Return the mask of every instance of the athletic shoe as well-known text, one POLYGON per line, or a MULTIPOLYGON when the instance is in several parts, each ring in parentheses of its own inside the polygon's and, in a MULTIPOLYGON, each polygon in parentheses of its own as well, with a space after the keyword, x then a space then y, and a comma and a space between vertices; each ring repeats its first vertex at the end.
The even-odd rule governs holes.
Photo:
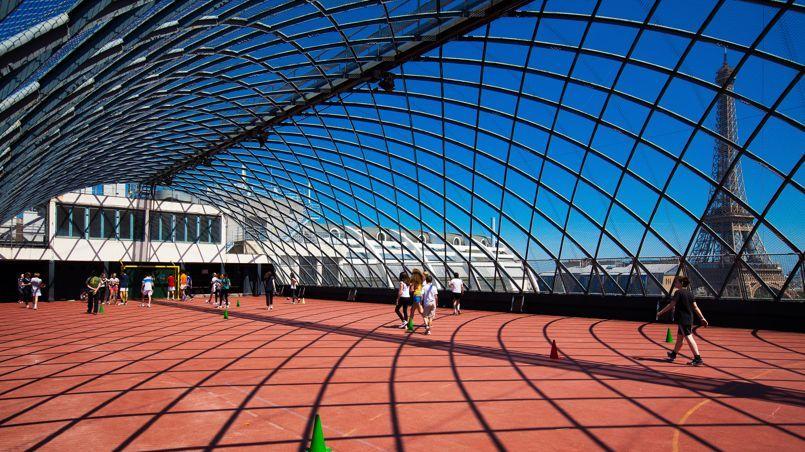
POLYGON ((427 329, 425 333, 425 335, 431 335, 431 333, 430 329, 427 329))
POLYGON ((668 353, 667 351, 667 357, 666 361, 671 362, 673 362, 675 359, 677 355, 673 351, 669 351, 668 353))
POLYGON ((704 363, 701 357, 695 357, 687 364, 689 365, 696 366, 700 366, 704 364, 704 363))
POLYGON ((402 329, 406 328, 406 326, 407 326, 405 322, 404 322, 397 328, 402 329))

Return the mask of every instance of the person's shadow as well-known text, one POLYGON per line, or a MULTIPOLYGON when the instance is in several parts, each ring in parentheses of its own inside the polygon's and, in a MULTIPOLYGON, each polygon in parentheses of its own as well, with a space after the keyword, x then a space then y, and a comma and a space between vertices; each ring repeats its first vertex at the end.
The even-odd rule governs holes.
POLYGON ((646 361, 653 362, 662 363, 669 362, 665 359, 653 357, 633 357, 634 360, 641 361, 646 361))

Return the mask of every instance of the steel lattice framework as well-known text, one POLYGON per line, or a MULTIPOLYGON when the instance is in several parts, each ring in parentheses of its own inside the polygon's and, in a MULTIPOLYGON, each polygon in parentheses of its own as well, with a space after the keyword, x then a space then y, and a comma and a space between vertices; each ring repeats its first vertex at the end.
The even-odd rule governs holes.
POLYGON ((254 233, 254 242, 281 268, 307 269, 312 283, 358 287, 388 286, 401 269, 424 266, 440 277, 458 270, 477 290, 644 295, 668 289, 662 274, 689 273, 703 296, 727 297, 733 271, 752 281, 740 297, 780 299, 802 297, 803 103, 801 40, 804 6, 792 1, 704 1, 682 7, 676 1, 360 1, 21 1, 0 8, 0 74, 0 165, 0 215, 4 218, 67 191, 102 183, 125 182, 171 185, 223 210, 254 233), (703 220, 713 204, 728 199, 746 214, 750 228, 743 243, 728 243, 703 220), (716 259, 692 254, 699 234, 709 234, 734 267, 717 276, 701 266, 716 259), (718 102, 729 96, 741 134, 725 133, 716 124, 718 102), (761 234, 772 263, 760 272, 744 255, 761 234), (711 170, 714 148, 729 147, 732 159, 715 175, 711 170), (736 171, 743 171, 748 194, 731 192, 729 182, 736 171), (732 72, 716 79, 724 51, 729 57, 732 72))

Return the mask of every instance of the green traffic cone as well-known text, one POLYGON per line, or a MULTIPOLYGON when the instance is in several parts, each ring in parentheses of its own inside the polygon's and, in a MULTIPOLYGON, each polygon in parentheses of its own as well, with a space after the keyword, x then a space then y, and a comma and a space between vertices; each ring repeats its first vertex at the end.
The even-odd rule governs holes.
POLYGON ((415 330, 414 328, 413 317, 409 317, 407 325, 407 331, 410 332, 414 332, 415 330))
POLYGON ((670 328, 668 328, 667 331, 665 342, 668 343, 674 343, 674 341, 670 328))
POLYGON ((310 446, 307 450, 307 452, 330 452, 332 449, 326 446, 322 428, 320 416, 316 413, 313 434, 311 439, 310 446))
POLYGON ((226 308, 224 311, 223 318, 228 320, 229 318, 228 311, 226 308))
POLYGON ((237 307, 241 307, 240 302, 241 301, 237 300, 237 304, 236 305, 237 307))
POLYGON ((104 305, 102 304, 100 304, 99 310, 99 314, 104 314, 104 305))

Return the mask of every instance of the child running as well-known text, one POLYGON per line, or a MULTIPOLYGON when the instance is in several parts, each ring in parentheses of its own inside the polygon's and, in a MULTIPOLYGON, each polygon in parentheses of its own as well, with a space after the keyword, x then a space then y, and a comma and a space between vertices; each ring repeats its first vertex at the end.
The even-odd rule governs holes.
POLYGON ((433 282, 433 277, 429 273, 425 278, 426 283, 423 287, 422 304, 422 313, 425 326, 425 334, 430 336, 431 332, 432 321, 435 317, 438 298, 438 290, 433 282))
POLYGON ((702 326, 707 327, 709 324, 696 304, 694 296, 688 288, 690 283, 689 279, 684 276, 680 276, 675 279, 673 287, 677 289, 672 298, 670 303, 661 310, 657 315, 658 318, 673 310, 676 321, 678 325, 678 331, 676 343, 673 351, 668 352, 668 361, 673 363, 682 346, 683 338, 687 341, 693 355, 693 359, 687 364, 695 366, 699 366, 704 363, 702 359, 696 342, 693 335, 693 314, 695 313, 701 321, 702 326))
POLYGON ((149 274, 142 280, 141 287, 141 292, 143 299, 140 304, 140 307, 146 306, 147 308, 150 308, 152 299, 154 285, 154 281, 151 275, 149 274), (144 303, 146 297, 147 299, 147 307, 144 303))
POLYGON ((401 272, 399 276, 398 292, 396 301, 395 312, 402 322, 399 328, 402 329, 406 328, 409 316, 408 312, 411 302, 408 276, 405 272, 401 272))
POLYGON ((464 285, 457 272, 454 272, 453 278, 449 281, 448 285, 451 291, 452 296, 453 310, 453 315, 461 315, 461 300, 463 293, 464 289, 464 285))

